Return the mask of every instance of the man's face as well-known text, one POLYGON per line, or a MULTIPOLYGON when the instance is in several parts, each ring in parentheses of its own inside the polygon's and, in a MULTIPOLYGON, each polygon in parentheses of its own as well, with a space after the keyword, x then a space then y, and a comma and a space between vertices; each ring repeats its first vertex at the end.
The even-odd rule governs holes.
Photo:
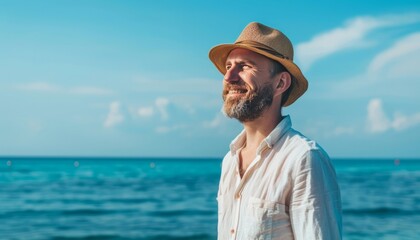
POLYGON ((260 117, 267 108, 272 105, 274 91, 272 81, 272 71, 273 65, 271 60, 261 55, 246 49, 237 48, 231 51, 226 62, 226 73, 224 77, 224 87, 223 91, 224 109, 223 107, 224 112, 228 117, 237 119, 241 122, 245 122, 254 120, 260 117))

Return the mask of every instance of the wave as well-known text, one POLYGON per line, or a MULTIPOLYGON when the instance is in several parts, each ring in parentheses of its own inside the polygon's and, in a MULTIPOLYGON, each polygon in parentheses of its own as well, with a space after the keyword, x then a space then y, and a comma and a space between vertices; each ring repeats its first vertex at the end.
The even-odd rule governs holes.
POLYGON ((108 210, 94 209, 75 209, 71 210, 65 210, 60 212, 61 214, 66 215, 98 215, 111 214, 117 212, 121 212, 119 211, 108 210))
POLYGON ((164 217, 183 216, 194 216, 211 215, 215 215, 216 213, 216 211, 204 210, 173 210, 169 211, 167 210, 165 211, 152 211, 148 213, 148 215, 153 216, 164 217))
POLYGON ((142 240, 163 240, 161 239, 170 240, 213 240, 217 237, 206 234, 196 234, 194 235, 182 236, 164 235, 158 235, 156 236, 143 238, 142 240))
POLYGON ((126 237, 118 235, 114 235, 110 234, 108 235, 104 235, 98 234, 98 235, 76 236, 78 237, 60 236, 55 236, 49 239, 54 240, 135 240, 133 239, 140 240, 163 240, 161 239, 170 240, 212 240, 217 239, 215 238, 217 237, 206 234, 199 234, 183 236, 165 235, 159 235, 147 237, 140 238, 138 237, 126 237))
POLYGON ((115 203, 157 203, 161 200, 153 198, 115 198, 113 199, 107 199, 106 201, 112 202, 115 203))
POLYGON ((351 209, 344 209, 343 212, 344 215, 396 215, 400 216, 405 215, 420 215, 420 209, 410 210, 394 208, 382 207, 378 207, 380 208, 371 208, 351 209))
MULTIPOLYGON (((57 202, 63 204, 82 204, 99 205, 103 203, 126 203, 130 204, 149 203, 156 203, 160 202, 160 200, 155 198, 119 198, 99 199, 95 199, 95 200, 83 198, 81 199, 29 199, 24 202, 27 204, 44 204, 55 203, 57 202)), ((31 191, 21 190, 26 193, 30 193, 36 191, 31 191)))
POLYGON ((52 240, 128 240, 132 238, 126 238, 119 235, 107 234, 99 234, 97 235, 79 236, 75 237, 63 236, 56 236, 49 238, 52 240))
MULTIPOLYGON (((54 216, 60 215, 69 216, 94 216, 112 214, 124 213, 128 212, 132 212, 132 210, 125 210, 121 209, 115 210, 93 209, 84 209, 56 210, 46 210, 26 209, 28 210, 15 211, 11 211, 0 213, 0 218, 11 216, 31 216, 33 217, 45 215, 54 216)), ((162 210, 160 211, 150 211, 145 213, 149 216, 156 217, 166 217, 189 216, 207 216, 216 215, 216 211, 208 210, 162 210)))
POLYGON ((92 209, 82 209, 60 210, 44 210, 26 209, 28 210, 15 211, 11 211, 0 213, 0 218, 5 217, 5 218, 9 216, 34 216, 32 217, 43 215, 52 215, 54 216, 59 215, 63 215, 67 216, 72 215, 79 215, 83 216, 92 215, 101 215, 118 213, 127 212, 123 210, 114 210, 92 209))

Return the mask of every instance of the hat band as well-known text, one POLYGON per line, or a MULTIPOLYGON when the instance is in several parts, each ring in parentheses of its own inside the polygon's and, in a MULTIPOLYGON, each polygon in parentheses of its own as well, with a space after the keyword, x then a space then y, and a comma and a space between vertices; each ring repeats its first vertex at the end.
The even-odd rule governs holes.
POLYGON ((267 52, 277 57, 283 58, 289 60, 290 60, 289 57, 286 56, 278 52, 272 48, 268 46, 258 42, 250 40, 242 40, 244 41, 235 42, 235 44, 240 45, 245 45, 253 47, 267 52))

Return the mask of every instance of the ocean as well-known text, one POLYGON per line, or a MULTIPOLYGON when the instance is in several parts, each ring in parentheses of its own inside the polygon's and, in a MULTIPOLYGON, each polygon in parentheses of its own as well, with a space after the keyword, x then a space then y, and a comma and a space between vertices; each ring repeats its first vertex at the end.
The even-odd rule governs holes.
MULTIPOLYGON (((157 239, 216 240, 217 224, 217 206, 216 197, 220 173, 221 159, 141 158, 60 158, 0 157, 0 239, 93 240, 99 239, 112 240, 157 239)), ((420 239, 420 160, 376 159, 334 159, 333 163, 336 169, 342 196, 343 210, 343 238, 348 240, 365 239, 420 239)))

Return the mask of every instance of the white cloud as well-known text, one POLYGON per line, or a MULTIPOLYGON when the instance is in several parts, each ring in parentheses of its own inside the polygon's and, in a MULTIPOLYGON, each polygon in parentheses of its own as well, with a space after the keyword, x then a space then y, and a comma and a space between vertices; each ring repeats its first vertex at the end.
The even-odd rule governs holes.
POLYGON ((337 136, 344 135, 351 135, 355 133, 355 128, 353 127, 345 126, 347 127, 341 126, 336 127, 333 131, 333 135, 337 136))
POLYGON ((156 98, 154 103, 152 106, 140 107, 137 110, 136 114, 141 117, 144 118, 148 118, 153 116, 157 112, 160 117, 161 120, 165 121, 169 119, 168 107, 170 103, 169 99, 168 99, 164 97, 158 97, 160 98, 156 98))
POLYGON ((382 101, 379 99, 372 99, 369 103, 367 109, 368 114, 367 119, 367 127, 368 131, 373 133, 378 132, 382 132, 386 131, 390 128, 391 124, 390 120, 387 118, 383 110, 382 105, 382 101))
POLYGON ((111 90, 98 87, 90 86, 79 86, 67 88, 52 84, 45 82, 31 82, 33 83, 29 83, 21 84, 17 85, 17 89, 21 90, 30 91, 52 92, 61 93, 75 94, 86 95, 108 95, 113 94, 113 91, 111 90))
POLYGON ((213 120, 204 122, 203 125, 206 128, 216 128, 220 126, 226 118, 223 114, 219 113, 214 117, 214 119, 213 120))
POLYGON ((392 127, 397 130, 401 130, 409 128, 414 126, 420 124, 420 113, 417 113, 411 116, 406 116, 399 113, 396 113, 394 117, 394 119, 392 123, 392 127))
POLYGON ((169 117, 168 110, 167 112, 167 107, 169 103, 169 100, 166 98, 157 98, 155 102, 155 105, 157 109, 161 115, 162 120, 167 120, 169 117))
POLYGON ((379 28, 405 25, 420 22, 420 14, 404 14, 402 15, 390 15, 378 17, 361 16, 347 21, 345 25, 320 34, 313 37, 310 41, 298 44, 296 47, 296 58, 303 70, 307 70, 315 61, 344 50, 357 48, 368 45, 369 43, 366 37, 370 32, 379 28))
POLYGON ((95 87, 88 86, 85 86, 81 87, 76 87, 69 89, 69 93, 75 94, 88 95, 108 95, 113 94, 113 91, 107 89, 95 87))
POLYGON ((364 72, 344 80, 329 82, 325 87, 326 92, 318 96, 336 99, 341 98, 349 98, 372 97, 372 91, 377 96, 396 97, 414 100, 418 99, 418 90, 420 86, 420 68, 418 64, 420 61, 420 32, 416 32, 408 35, 396 40, 392 46, 378 53, 371 61, 368 68, 364 72))
POLYGON ((191 114, 195 112, 197 108, 206 108, 213 109, 220 106, 221 102, 222 80, 222 75, 220 74, 218 79, 180 79, 172 80, 142 77, 143 76, 136 77, 133 81, 138 86, 132 89, 141 94, 152 94, 156 96, 163 96, 168 99, 170 99, 170 103, 186 110, 191 114))
POLYGON ((21 90, 32 91, 52 92, 56 92, 60 90, 60 87, 44 82, 35 82, 31 83, 21 84, 17 85, 17 88, 21 90))
POLYGON ((400 113, 394 114, 394 119, 390 120, 386 115, 383 109, 382 105, 382 101, 379 99, 372 99, 369 103, 367 109, 368 113, 367 118, 367 130, 372 133, 379 133, 387 131, 391 129, 397 130, 401 130, 409 128, 414 126, 420 124, 420 113, 416 113, 410 116, 406 116, 400 113))
POLYGON ((162 126, 156 127, 155 131, 160 134, 164 134, 174 131, 182 129, 186 128, 185 127, 185 125, 175 125, 173 126, 162 126))
POLYGON ((150 117, 154 115, 154 111, 153 107, 140 107, 137 112, 140 117, 144 117, 146 118, 150 117))
POLYGON ((204 94, 216 94, 218 97, 221 93, 223 76, 221 74, 219 80, 211 79, 194 79, 196 78, 188 79, 178 79, 174 80, 160 79, 144 77, 140 76, 135 78, 134 82, 138 84, 136 91, 144 93, 144 92, 149 93, 151 92, 167 96, 171 94, 193 94, 193 93, 201 95, 204 94))
POLYGON ((161 133, 161 134, 169 132, 171 129, 169 127, 163 126, 159 126, 161 127, 157 127, 156 130, 157 133, 161 133))
POLYGON ((302 131, 309 136, 315 136, 314 138, 320 137, 327 138, 335 138, 339 136, 350 135, 354 135, 359 127, 353 122, 351 123, 344 123, 331 118, 329 119, 322 119, 310 120, 306 122, 306 126, 302 126, 302 131))
POLYGON ((124 117, 120 112, 120 103, 117 101, 115 101, 110 104, 109 109, 110 109, 107 117, 104 123, 104 127, 105 127, 109 128, 121 123, 124 119, 124 117))
MULTIPOLYGON (((389 65, 393 64, 397 64, 407 58, 407 55, 416 54, 413 56, 417 56, 417 61, 410 60, 416 65, 415 69, 419 70, 418 64, 420 61, 420 32, 416 32, 397 41, 393 46, 386 50, 380 53, 374 58, 370 64, 368 69, 369 73, 376 73, 387 67, 389 65)), ((400 73, 402 74, 405 72, 401 71, 400 73)))

